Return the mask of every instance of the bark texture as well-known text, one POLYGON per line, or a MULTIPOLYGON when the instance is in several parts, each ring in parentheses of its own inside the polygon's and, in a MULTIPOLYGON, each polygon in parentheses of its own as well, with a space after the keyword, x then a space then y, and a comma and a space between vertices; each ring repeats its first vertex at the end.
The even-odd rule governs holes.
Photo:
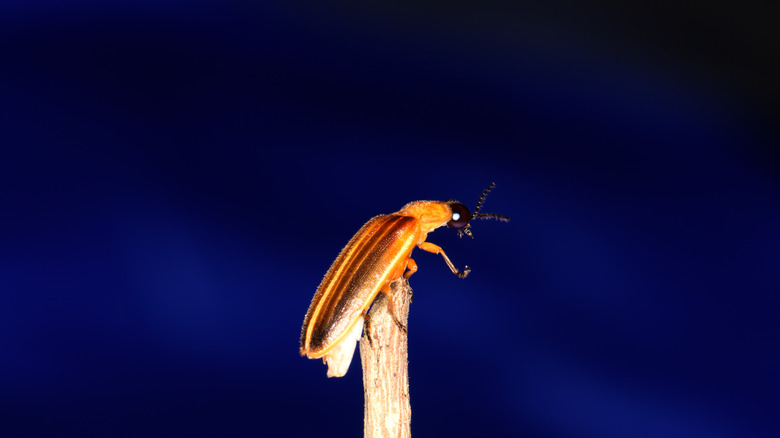
POLYGON ((408 377, 408 364, 407 333, 398 323, 406 327, 407 323, 412 292, 406 279, 401 278, 391 283, 392 301, 382 294, 377 297, 368 315, 364 335, 359 344, 362 366, 365 401, 364 420, 364 438, 409 438, 411 413, 408 377))

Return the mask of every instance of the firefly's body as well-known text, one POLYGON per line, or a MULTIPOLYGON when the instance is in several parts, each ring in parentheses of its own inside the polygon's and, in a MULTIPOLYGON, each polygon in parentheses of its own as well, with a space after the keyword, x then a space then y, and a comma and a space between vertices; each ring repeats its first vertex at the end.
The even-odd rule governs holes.
POLYGON ((306 329, 302 334, 302 352, 311 357, 316 357, 326 352, 327 347, 337 343, 344 333, 349 333, 356 321, 355 318, 340 318, 342 314, 360 316, 373 301, 380 291, 387 288, 390 282, 401 276, 405 267, 404 263, 409 257, 414 246, 418 243, 421 232, 419 224, 414 218, 394 214, 375 217, 365 224, 341 252, 324 278, 315 295, 312 306, 304 323, 306 329), (310 320, 318 320, 318 325, 309 325, 310 320))
MULTIPOLYGON (((468 267, 462 272, 457 270, 440 247, 425 240, 428 233, 445 224, 469 235, 468 222, 473 217, 463 204, 452 201, 416 201, 408 204, 396 213, 377 216, 368 221, 347 244, 330 267, 315 294, 305 318, 301 334, 300 353, 310 358, 322 358, 328 365, 328 377, 340 377, 346 373, 355 349, 355 343, 361 336, 365 314, 380 291, 390 295, 390 283, 405 274, 407 278, 418 269, 410 255, 415 246, 432 253, 442 254, 450 269, 460 277, 465 277, 469 272, 468 267)), ((495 215, 482 215, 486 217, 506 218, 495 215)))

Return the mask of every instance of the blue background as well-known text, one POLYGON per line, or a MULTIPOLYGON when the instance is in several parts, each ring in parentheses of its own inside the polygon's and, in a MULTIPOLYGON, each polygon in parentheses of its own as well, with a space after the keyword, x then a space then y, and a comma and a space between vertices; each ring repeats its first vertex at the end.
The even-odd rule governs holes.
POLYGON ((410 374, 414 436, 633 437, 762 437, 779 435, 780 181, 776 109, 780 91, 775 11, 755 5, 636 4, 558 1, 541 5, 458 2, 87 2, 5 1, 0 12, 0 437, 142 437, 361 436, 362 387, 356 363, 343 379, 326 379, 323 364, 297 356, 300 325, 315 289, 335 255, 367 219, 419 199, 457 199, 472 207, 490 181, 498 183, 482 210, 511 216, 512 222, 476 221, 472 241, 443 228, 428 236, 459 265, 474 269, 465 281, 451 274, 440 257, 417 250, 410 323, 410 374))

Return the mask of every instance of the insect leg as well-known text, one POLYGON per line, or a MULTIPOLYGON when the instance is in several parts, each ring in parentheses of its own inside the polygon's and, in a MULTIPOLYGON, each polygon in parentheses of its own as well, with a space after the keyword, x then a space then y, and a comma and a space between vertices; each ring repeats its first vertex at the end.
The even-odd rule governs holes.
POLYGON ((364 334, 368 341, 370 346, 373 348, 373 339, 371 327, 371 323, 369 315, 369 309, 363 310, 364 328, 364 334))
POLYGON ((388 306, 390 315, 393 319, 397 326, 405 333, 407 333, 407 327, 396 317, 395 313, 395 309, 392 296, 392 291, 390 287, 389 283, 381 290, 385 294, 388 300, 388 306))
POLYGON ((469 274, 470 270, 467 265, 462 272, 455 267, 441 247, 429 242, 423 242, 418 245, 420 249, 436 254, 441 254, 445 261, 448 266, 454 274, 461 278, 465 278, 469 274))
POLYGON ((408 258, 406 264, 407 271, 404 275, 404 278, 407 279, 418 270, 418 267, 416 263, 412 258, 408 258))

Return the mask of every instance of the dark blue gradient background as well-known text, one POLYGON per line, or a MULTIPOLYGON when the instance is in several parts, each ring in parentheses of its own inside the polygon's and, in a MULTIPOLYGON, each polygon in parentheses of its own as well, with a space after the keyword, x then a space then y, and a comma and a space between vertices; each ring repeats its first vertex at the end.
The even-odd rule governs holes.
POLYGON ((491 180, 498 184, 483 210, 512 216, 511 223, 475 222, 473 241, 439 229, 428 238, 443 247, 457 265, 474 268, 465 281, 452 276, 440 257, 418 251, 410 325, 410 373, 414 436, 621 437, 767 437, 780 435, 779 335, 780 181, 775 111, 780 88, 775 11, 750 6, 554 2, 547 5, 414 2, 13 2, 0 5, 0 437, 342 437, 362 434, 362 387, 357 363, 343 379, 326 379, 323 364, 298 357, 299 327, 316 286, 341 247, 367 219, 419 199, 457 199, 471 206, 491 180))

